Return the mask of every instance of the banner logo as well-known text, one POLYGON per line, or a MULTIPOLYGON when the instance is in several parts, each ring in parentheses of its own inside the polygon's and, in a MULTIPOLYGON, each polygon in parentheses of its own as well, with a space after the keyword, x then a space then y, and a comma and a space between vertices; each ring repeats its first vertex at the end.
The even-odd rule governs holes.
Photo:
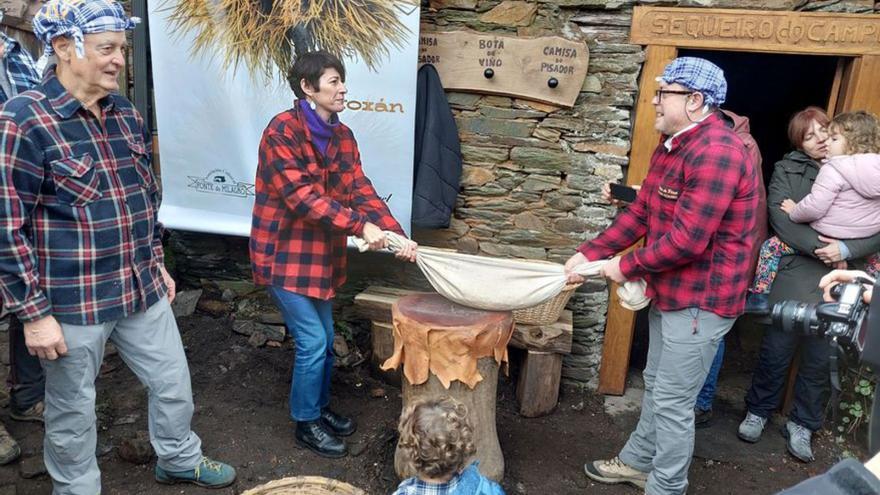
POLYGON ((190 183, 186 186, 200 192, 219 194, 243 198, 249 196, 254 196, 254 184, 245 183, 236 181, 228 171, 220 169, 216 169, 209 172, 205 177, 197 176, 188 176, 190 183))

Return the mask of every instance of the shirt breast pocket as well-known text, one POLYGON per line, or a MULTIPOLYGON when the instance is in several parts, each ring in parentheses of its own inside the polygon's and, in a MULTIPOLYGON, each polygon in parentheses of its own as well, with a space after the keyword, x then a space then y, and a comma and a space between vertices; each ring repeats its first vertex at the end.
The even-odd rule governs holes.
POLYGON ((155 194, 158 190, 158 185, 153 172, 151 168, 146 146, 142 143, 136 140, 130 140, 128 144, 133 161, 135 169, 138 175, 141 186, 151 194, 155 194))
POLYGON ((96 201, 102 197, 100 185, 100 177, 96 170, 94 162, 91 156, 87 154, 80 157, 69 157, 50 162, 51 173, 56 187, 56 192, 59 202, 73 206, 86 206, 96 201))

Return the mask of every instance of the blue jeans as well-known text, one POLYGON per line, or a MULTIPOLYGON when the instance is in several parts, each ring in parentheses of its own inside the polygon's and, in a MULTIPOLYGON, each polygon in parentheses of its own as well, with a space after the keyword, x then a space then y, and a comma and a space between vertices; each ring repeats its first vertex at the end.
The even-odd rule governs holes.
POLYGON ((720 369, 723 361, 723 357, 725 349, 725 344, 723 338, 719 344, 718 349, 712 363, 709 373, 697 398, 695 407, 697 410, 706 411, 712 410, 713 403, 716 391, 717 381, 720 369))
POLYGON ((326 407, 330 400, 330 387, 334 361, 333 348, 334 330, 332 312, 332 300, 322 300, 305 296, 277 287, 270 287, 269 291, 281 311, 288 329, 295 342, 295 356, 289 403, 291 417, 296 421, 312 421, 319 418, 321 409, 326 407))

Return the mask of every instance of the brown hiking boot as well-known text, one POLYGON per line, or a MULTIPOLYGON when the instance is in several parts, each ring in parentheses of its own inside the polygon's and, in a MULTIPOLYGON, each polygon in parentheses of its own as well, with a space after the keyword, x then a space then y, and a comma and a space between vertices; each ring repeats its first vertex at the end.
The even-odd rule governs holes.
POLYGON ((44 415, 44 401, 41 400, 29 408, 23 411, 19 411, 13 407, 10 407, 10 416, 13 420, 31 422, 44 422, 43 413, 44 415))
POLYGON ((0 423, 0 465, 5 465, 17 459, 22 454, 18 444, 8 432, 4 426, 0 423))

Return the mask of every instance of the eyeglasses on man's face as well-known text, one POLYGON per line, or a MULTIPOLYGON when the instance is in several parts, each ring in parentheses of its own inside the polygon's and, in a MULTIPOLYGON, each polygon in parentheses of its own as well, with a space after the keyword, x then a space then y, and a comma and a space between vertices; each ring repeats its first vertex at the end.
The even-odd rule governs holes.
POLYGON ((655 96, 658 100, 662 100, 664 95, 668 95, 672 94, 677 95, 689 95, 695 93, 694 91, 686 90, 678 90, 666 89, 660 88, 655 91, 655 96))

